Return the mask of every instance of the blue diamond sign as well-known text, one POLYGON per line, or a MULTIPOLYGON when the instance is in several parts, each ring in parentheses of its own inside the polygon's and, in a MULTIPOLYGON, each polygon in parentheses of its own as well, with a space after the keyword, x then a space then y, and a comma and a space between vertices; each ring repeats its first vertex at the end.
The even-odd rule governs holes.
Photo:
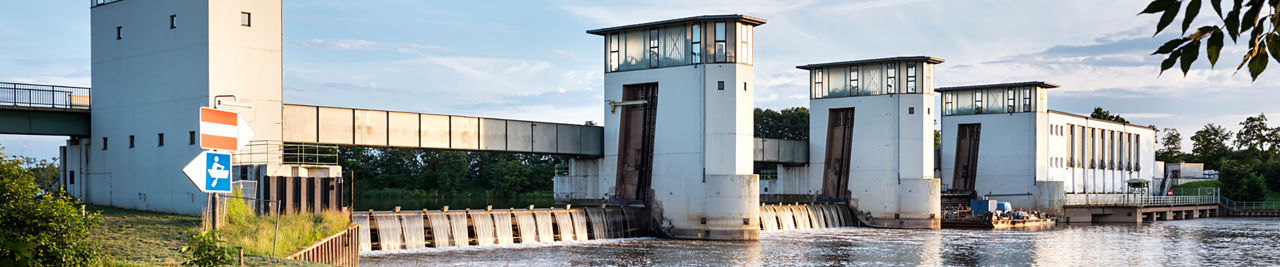
POLYGON ((210 152, 206 151, 200 154, 184 167, 183 171, 196 187, 203 192, 210 193, 231 193, 231 155, 227 153, 210 152))

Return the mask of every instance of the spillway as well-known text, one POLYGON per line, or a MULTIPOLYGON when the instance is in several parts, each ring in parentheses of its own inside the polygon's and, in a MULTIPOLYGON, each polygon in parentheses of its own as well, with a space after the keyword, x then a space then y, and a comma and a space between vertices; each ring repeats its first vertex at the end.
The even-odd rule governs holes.
POLYGON ((847 218, 851 217, 850 210, 841 204, 823 204, 819 203, 811 204, 796 203, 790 204, 779 203, 761 205, 758 219, 761 231, 780 231, 802 229, 816 229, 853 226, 847 218))
POLYGON ((409 249, 499 245, 588 240, 627 237, 629 221, 625 208, 611 207, 600 207, 580 208, 575 207, 566 209, 548 209, 468 210, 374 211, 353 213, 352 220, 361 226, 360 251, 388 251, 409 249))

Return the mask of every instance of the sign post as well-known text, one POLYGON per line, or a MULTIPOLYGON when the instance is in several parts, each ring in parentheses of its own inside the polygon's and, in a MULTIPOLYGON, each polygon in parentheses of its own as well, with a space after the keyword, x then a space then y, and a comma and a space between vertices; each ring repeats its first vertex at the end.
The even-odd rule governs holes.
POLYGON ((238 113, 205 107, 201 107, 199 120, 200 126, 200 146, 205 150, 195 157, 183 168, 183 172, 200 191, 209 194, 209 203, 205 206, 209 208, 212 228, 217 229, 219 203, 217 194, 228 194, 232 192, 232 162, 231 153, 218 151, 238 151, 244 148, 255 135, 247 122, 238 113))

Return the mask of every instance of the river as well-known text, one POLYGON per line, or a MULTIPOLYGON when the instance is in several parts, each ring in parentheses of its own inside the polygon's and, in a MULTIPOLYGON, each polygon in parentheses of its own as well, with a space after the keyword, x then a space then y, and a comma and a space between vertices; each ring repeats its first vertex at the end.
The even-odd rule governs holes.
POLYGON ((632 265, 759 266, 825 266, 829 265, 924 266, 952 265, 1149 266, 1179 265, 1194 266, 1267 266, 1280 264, 1280 218, 1209 218, 1189 220, 1156 222, 1147 224, 1065 225, 1039 230, 904 230, 861 228, 845 228, 764 232, 758 242, 725 242, 640 238, 582 241, 531 246, 515 245, 503 247, 427 249, 387 253, 377 252, 362 254, 361 265, 384 266, 456 265, 496 266, 632 265))

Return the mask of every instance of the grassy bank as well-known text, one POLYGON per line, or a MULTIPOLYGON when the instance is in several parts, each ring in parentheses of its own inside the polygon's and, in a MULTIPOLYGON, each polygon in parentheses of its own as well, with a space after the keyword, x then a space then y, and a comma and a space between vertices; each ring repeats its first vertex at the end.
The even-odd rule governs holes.
POLYGON ((199 228, 200 217, 171 214, 140 211, 98 206, 87 206, 85 210, 101 212, 102 225, 93 231, 93 241, 101 246, 101 250, 107 257, 107 262, 117 265, 174 265, 181 264, 183 258, 177 249, 183 244, 182 235, 188 229, 199 228))
MULTIPOLYGON (((1176 189, 1190 190, 1194 190, 1197 188, 1219 188, 1221 184, 1219 181, 1213 180, 1208 181, 1202 181, 1192 182, 1180 185, 1172 187, 1176 189)), ((1268 202, 1280 202, 1280 192, 1274 191, 1268 191, 1263 201, 1268 202)))
MULTIPOLYGON (((99 206, 86 206, 86 211, 99 211, 103 220, 101 225, 92 232, 93 240, 105 255, 104 264, 108 266, 172 266, 181 264, 185 258, 177 251, 185 242, 182 237, 186 231, 200 228, 200 217, 193 216, 141 211, 99 206)), ((327 266, 307 262, 293 261, 270 258, 270 249, 271 235, 269 234, 252 237, 242 236, 237 239, 256 240, 256 243, 265 243, 266 253, 258 253, 246 246, 245 253, 245 266, 327 266)), ((300 227, 286 228, 282 223, 281 230, 281 241, 292 240, 296 244, 306 238, 285 238, 296 232, 286 232, 285 229, 296 229, 300 227)), ((224 231, 224 237, 230 246, 242 246, 237 244, 224 231)), ((303 216, 290 216, 292 221, 305 222, 307 218, 303 216)), ((293 245, 295 250, 310 243, 299 245, 293 245)), ((282 257, 288 252, 282 252, 282 257)))
MULTIPOLYGON (((226 210, 227 223, 221 230, 222 237, 232 246, 243 247, 248 254, 271 256, 273 248, 273 238, 276 232, 276 216, 256 216, 244 202, 236 199, 228 199, 226 210)), ((335 211, 328 211, 320 214, 288 214, 280 216, 278 242, 275 246, 278 257, 283 257, 317 241, 345 229, 351 222, 346 214, 335 211)))

